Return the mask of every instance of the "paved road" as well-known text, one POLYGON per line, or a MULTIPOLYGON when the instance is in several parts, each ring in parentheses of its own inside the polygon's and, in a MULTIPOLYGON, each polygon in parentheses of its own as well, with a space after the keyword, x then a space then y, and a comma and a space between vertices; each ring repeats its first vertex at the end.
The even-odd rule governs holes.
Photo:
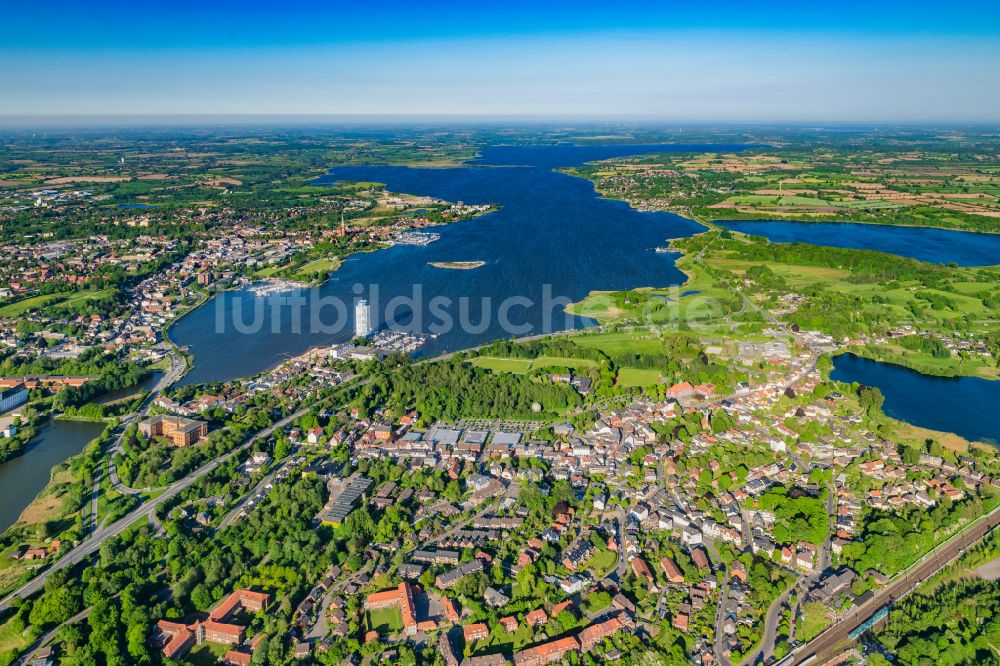
POLYGON ((835 505, 836 495, 829 487, 826 506, 829 523, 827 534, 827 538, 817 554, 817 562, 813 573, 798 580, 796 584, 775 600, 769 608, 765 618, 765 630, 760 645, 744 659, 742 664, 752 664, 759 655, 765 658, 773 657, 778 627, 781 617, 781 612, 788 600, 792 590, 798 589, 798 597, 801 598, 812 585, 817 582, 830 563, 832 550, 832 530, 835 519, 835 505))
POLYGON ((848 633, 862 624, 881 608, 907 595, 919 584, 949 564, 967 548, 974 544, 1000 523, 1000 509, 996 509, 983 520, 966 530, 914 566, 906 573, 875 593, 874 598, 863 606, 850 613, 807 644, 798 649, 794 655, 792 664, 800 664, 813 655, 817 655, 816 662, 821 663, 837 654, 837 646, 849 639, 848 633))
POLYGON ((251 497, 258 497, 267 484, 271 482, 279 472, 287 467, 289 463, 287 459, 282 461, 251 490, 243 495, 234 507, 223 519, 216 528, 216 531, 220 531, 238 520, 240 511, 244 507, 251 497))
POLYGON ((334 597, 350 583, 357 581, 362 575, 368 573, 370 569, 374 568, 375 560, 366 560, 360 570, 335 583, 325 592, 319 609, 316 613, 316 622, 309 628, 304 637, 307 640, 318 640, 323 638, 328 632, 327 612, 330 604, 334 597))
POLYGON ((41 636, 23 652, 22 656, 13 662, 11 666, 23 666, 28 663, 30 658, 36 650, 43 647, 56 638, 59 632, 63 627, 77 623, 87 618, 94 607, 90 606, 41 636))
POLYGON ((308 411, 314 405, 310 405, 279 421, 258 433, 231 451, 207 463, 188 476, 166 487, 164 492, 112 524, 95 530, 91 538, 79 545, 23 586, 0 601, 0 610, 7 609, 15 598, 25 598, 41 590, 47 578, 54 572, 79 563, 89 558, 99 551, 101 545, 106 541, 117 536, 131 527, 141 519, 151 520, 158 506, 181 493, 196 481, 208 474, 239 452, 249 447, 259 439, 268 437, 276 430, 283 427, 308 411))
POLYGON ((783 607, 787 602, 790 594, 794 587, 793 585, 781 595, 775 599, 769 607, 765 617, 764 633, 761 641, 756 648, 743 659, 740 666, 744 666, 754 663, 759 656, 769 656, 768 651, 772 654, 783 607))
POLYGON ((732 666, 731 662, 728 657, 724 654, 723 641, 724 640, 723 627, 726 618, 725 611, 726 604, 728 600, 729 576, 728 570, 725 577, 721 584, 721 594, 717 609, 715 624, 713 651, 716 658, 722 666, 732 666))
POLYGON ((137 494, 143 491, 153 489, 137 489, 126 486, 120 481, 114 461, 114 456, 120 453, 124 434, 131 424, 140 420, 147 414, 152 403, 163 390, 181 378, 187 370, 187 364, 184 358, 173 352, 169 355, 170 361, 170 368, 160 379, 144 400, 139 409, 122 420, 119 427, 120 431, 107 453, 107 468, 110 481, 115 490, 127 494, 137 494))

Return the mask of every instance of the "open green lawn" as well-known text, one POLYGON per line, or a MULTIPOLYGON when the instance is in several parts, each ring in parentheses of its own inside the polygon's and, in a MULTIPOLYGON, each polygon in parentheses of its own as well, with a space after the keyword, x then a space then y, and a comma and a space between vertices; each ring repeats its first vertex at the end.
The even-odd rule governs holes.
POLYGON ((257 271, 256 271, 255 275, 258 277, 265 278, 270 277, 282 269, 282 267, 278 265, 272 265, 257 271))
POLYGON ((663 344, 658 336, 644 332, 623 332, 580 336, 574 338, 574 343, 581 347, 598 349, 608 354, 633 353, 638 354, 647 353, 654 354, 663 352, 663 344))
POLYGON ((949 286, 960 293, 971 295, 982 293, 988 293, 993 290, 991 285, 983 282, 973 282, 958 282, 949 286))
POLYGON ((534 369, 556 366, 563 367, 567 367, 576 369, 580 368, 597 367, 597 362, 590 359, 582 359, 565 357, 547 356, 541 356, 533 360, 531 368, 534 369))
POLYGON ((308 274, 323 271, 329 272, 337 269, 340 265, 340 259, 335 257, 333 258, 321 258, 313 260, 301 266, 297 269, 296 273, 301 274, 308 274))
POLYGON ((500 625, 495 626, 488 638, 474 643, 476 649, 474 656, 496 653, 502 649, 510 651, 516 651, 529 643, 531 638, 531 632, 526 624, 520 623, 518 629, 512 634, 507 633, 500 625))
POLYGON ((830 618, 824 605, 819 602, 809 602, 803 605, 798 627, 794 638, 804 641, 809 641, 825 629, 830 623, 830 618))
POLYGON ((728 200, 740 205, 781 206, 830 206, 837 205, 837 203, 817 198, 796 195, 790 196, 752 195, 743 195, 739 196, 731 197, 728 200))
POLYGON ((738 259, 720 258, 706 259, 706 264, 723 269, 738 273, 742 273, 752 265, 761 265, 766 266, 789 281, 792 286, 801 286, 821 281, 838 280, 851 276, 848 271, 836 268, 813 266, 792 265, 774 262, 752 262, 738 259))
POLYGON ((901 209, 904 205, 888 201, 870 200, 862 200, 858 201, 846 201, 836 202, 835 205, 846 208, 853 209, 882 210, 901 209))
POLYGON ((27 646, 24 636, 23 630, 20 630, 14 625, 19 624, 10 618, 0 626, 0 659, 7 651, 20 650, 27 646))
POLYGON ((601 549, 597 554, 593 556, 587 564, 587 568, 593 570, 598 578, 602 577, 617 565, 617 554, 607 549, 601 549))
POLYGON ((61 304, 68 306, 92 300, 99 300, 113 295, 114 291, 110 289, 103 289, 99 290, 89 290, 75 294, 61 304))
MULTIPOLYGON (((785 279, 791 288, 799 290, 814 286, 865 299, 878 296, 886 300, 871 309, 872 316, 889 314, 900 319, 911 317, 910 303, 914 304, 920 309, 943 322, 965 317, 986 318, 993 315, 975 294, 992 291, 992 283, 967 281, 957 283, 955 291, 917 287, 914 283, 903 283, 899 288, 887 290, 883 284, 849 281, 850 273, 842 269, 766 262, 759 262, 785 279), (920 298, 918 294, 932 294, 940 297, 952 305, 948 308, 935 308, 927 300, 920 298)), ((706 261, 714 267, 740 273, 750 266, 752 262, 726 258, 712 258, 706 261)))
POLYGON ((525 374, 530 370, 531 364, 531 359, 507 358, 485 357, 478 357, 469 361, 475 366, 498 372, 508 372, 518 374, 525 374))
POLYGON ((228 645, 217 643, 206 642, 198 646, 194 646, 184 659, 185 662, 201 666, 212 666, 216 665, 230 648, 228 645))
POLYGON ((385 608, 368 611, 368 622, 369 628, 376 631, 382 636, 394 634, 402 630, 403 626, 401 613, 398 607, 391 606, 385 608))
POLYGON ((998 379, 998 368, 980 358, 964 359, 959 357, 937 358, 928 353, 906 349, 898 345, 873 345, 868 348, 872 351, 866 354, 864 350, 860 350, 861 354, 880 360, 911 368, 927 374, 942 376, 978 376, 990 379, 998 379))
POLYGON ((61 301, 65 298, 65 294, 47 294, 29 298, 0 307, 0 317, 7 318, 18 317, 29 311, 52 303, 61 301))
POLYGON ((70 294, 61 293, 40 295, 19 301, 0 307, 0 316, 5 318, 18 317, 31 310, 58 303, 64 305, 74 305, 82 302, 104 298, 113 294, 112 289, 101 289, 97 290, 87 290, 70 294))
POLYGON ((518 374, 524 374, 531 370, 553 367, 581 368, 594 367, 598 364, 590 359, 581 359, 565 357, 541 356, 536 359, 481 357, 473 358, 470 362, 474 365, 497 372, 506 372, 518 374))
POLYGON ((675 325, 696 320, 703 323, 715 320, 721 320, 725 313, 736 309, 737 299, 730 290, 717 286, 714 279, 695 263, 693 257, 685 256, 677 260, 677 266, 689 277, 684 284, 666 288, 642 288, 629 292, 612 292, 594 291, 581 301, 565 307, 568 313, 598 320, 603 323, 621 322, 658 325, 675 325))
POLYGON ((620 369, 617 379, 617 385, 622 386, 636 386, 641 387, 654 385, 659 382, 661 374, 660 370, 654 370, 630 368, 625 367, 620 369))

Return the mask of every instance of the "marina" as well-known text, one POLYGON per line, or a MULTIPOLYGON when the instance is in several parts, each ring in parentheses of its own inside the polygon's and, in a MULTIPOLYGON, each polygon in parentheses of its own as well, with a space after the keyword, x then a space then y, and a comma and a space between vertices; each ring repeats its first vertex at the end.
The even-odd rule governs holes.
POLYGON ((413 231, 401 233, 395 240, 395 244, 403 245, 426 246, 441 239, 440 233, 428 232, 421 232, 413 231))
POLYGON ((281 293, 291 292, 303 288, 303 284, 292 280, 277 278, 256 283, 248 287, 247 291, 258 297, 265 297, 281 293))

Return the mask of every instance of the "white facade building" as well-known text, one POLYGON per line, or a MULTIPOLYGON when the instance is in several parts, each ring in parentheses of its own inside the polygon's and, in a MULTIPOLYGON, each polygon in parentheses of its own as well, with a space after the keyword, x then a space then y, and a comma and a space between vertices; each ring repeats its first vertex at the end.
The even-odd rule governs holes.
POLYGON ((28 398, 28 392, 23 384, 17 384, 17 385, 0 390, 0 413, 5 412, 26 403, 28 398))
POLYGON ((355 307, 355 335, 358 337, 367 337, 374 333, 371 321, 371 315, 370 306, 366 300, 363 299, 358 301, 355 307))

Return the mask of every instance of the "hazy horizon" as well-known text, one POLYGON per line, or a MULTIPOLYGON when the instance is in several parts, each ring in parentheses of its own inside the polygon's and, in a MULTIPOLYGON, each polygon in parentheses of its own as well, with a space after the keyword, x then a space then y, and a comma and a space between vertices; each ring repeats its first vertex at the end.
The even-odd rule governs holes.
POLYGON ((705 9, 677 2, 631 2, 613 6, 586 0, 535 3, 513 0, 501 10, 434 0, 416 6, 390 0, 375 7, 305 1, 282 11, 265 2, 174 3, 149 7, 114 0, 94 6, 54 0, 42 15, 26 4, 9 7, 0 30, 0 116, 42 118, 49 116, 211 115, 392 117, 587 118, 723 123, 1000 123, 1000 5, 980 0, 952 3, 946 11, 926 0, 867 3, 848 0, 831 9, 781 1, 762 6, 723 0, 705 9))
POLYGON ((0 115, 0 130, 37 130, 104 128, 158 128, 181 127, 209 129, 230 126, 249 128, 318 128, 347 129, 351 128, 465 126, 476 128, 535 126, 547 128, 625 129, 708 129, 855 129, 862 130, 983 128, 1000 130, 1000 121, 951 121, 946 119, 907 122, 888 119, 866 121, 770 119, 740 121, 704 119, 699 120, 670 118, 539 115, 518 115, 398 114, 179 114, 70 114, 0 115))

